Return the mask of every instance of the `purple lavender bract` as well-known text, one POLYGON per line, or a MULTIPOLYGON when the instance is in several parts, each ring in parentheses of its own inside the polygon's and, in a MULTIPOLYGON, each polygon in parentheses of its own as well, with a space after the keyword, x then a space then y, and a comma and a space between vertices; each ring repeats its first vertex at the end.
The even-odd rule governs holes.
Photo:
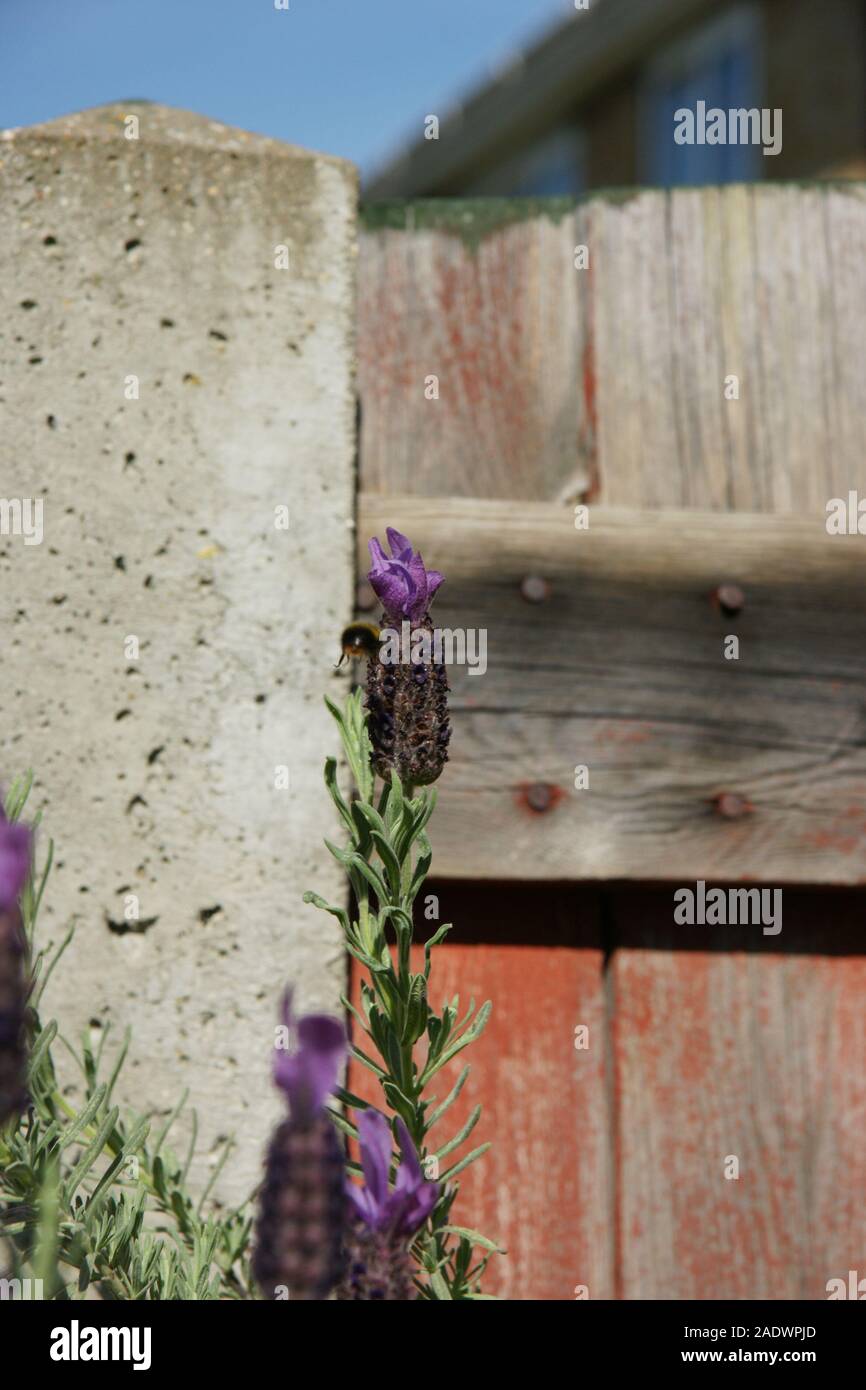
POLYGON ((431 1213, 439 1197, 439 1186, 425 1179, 412 1140, 402 1119, 396 1121, 402 1157, 394 1188, 389 1190, 389 1173, 391 1158, 391 1130, 387 1119, 374 1109, 361 1113, 358 1126, 365 1187, 347 1182, 347 1192, 355 1217, 347 1239, 348 1269, 337 1295, 340 1300, 376 1300, 411 1301, 417 1296, 413 1278, 413 1267, 407 1245, 431 1213))
POLYGON ((414 551, 408 538, 389 526, 386 533, 392 554, 390 558, 385 555, 378 538, 374 537, 368 543, 372 565, 367 577, 382 604, 387 618, 399 625, 406 618, 414 625, 420 624, 427 614, 432 598, 443 581, 442 574, 434 570, 427 570, 420 554, 414 551))

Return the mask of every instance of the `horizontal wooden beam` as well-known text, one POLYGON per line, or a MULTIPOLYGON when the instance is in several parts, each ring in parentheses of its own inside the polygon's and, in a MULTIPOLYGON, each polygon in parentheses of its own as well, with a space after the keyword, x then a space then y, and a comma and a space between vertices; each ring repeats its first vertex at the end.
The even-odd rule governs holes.
POLYGON ((550 504, 362 495, 359 512, 359 564, 367 570, 366 539, 394 524, 448 580, 437 597, 435 615, 440 627, 483 629, 487 635, 487 671, 451 670, 454 739, 433 836, 435 874, 454 878, 708 880, 857 884, 866 881, 866 538, 827 535, 824 517, 590 508, 588 530, 576 529, 572 510, 550 504), (728 616, 711 595, 725 583, 743 591, 742 611, 728 616), (727 637, 739 638, 739 659, 724 657, 727 637), (575 789, 575 768, 588 768, 589 788, 575 789))

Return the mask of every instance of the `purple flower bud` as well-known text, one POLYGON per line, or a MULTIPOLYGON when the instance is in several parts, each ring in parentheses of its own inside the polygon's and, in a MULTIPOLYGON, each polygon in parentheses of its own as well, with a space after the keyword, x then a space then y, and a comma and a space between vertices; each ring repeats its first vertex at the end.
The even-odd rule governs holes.
POLYGON ((342 1147, 325 1102, 335 1087, 347 1048, 345 1028, 339 1021, 323 1015, 307 1015, 295 1025, 291 1009, 291 992, 286 992, 282 1012, 285 1025, 297 1039, 297 1049, 291 1057, 278 1048, 274 1062, 274 1079, 289 1100, 290 1114, 275 1130, 268 1149, 260 1200, 253 1265, 254 1276, 265 1295, 272 1298, 286 1294, 295 1299, 324 1299, 340 1278, 344 1268, 343 1241, 346 1215, 345 1161, 342 1147))

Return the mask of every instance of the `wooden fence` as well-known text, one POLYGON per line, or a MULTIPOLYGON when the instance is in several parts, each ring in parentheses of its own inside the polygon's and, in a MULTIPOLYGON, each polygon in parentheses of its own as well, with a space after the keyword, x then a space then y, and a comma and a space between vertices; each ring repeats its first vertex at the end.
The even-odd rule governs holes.
POLYGON ((494 999, 494 1019, 475 1055, 463 1115, 480 1099, 485 1115, 470 1143, 490 1137, 493 1150, 465 1173, 460 1219, 501 1236, 511 1255, 493 1268, 488 1287, 509 1297, 575 1298, 826 1298, 826 1281, 866 1267, 866 962, 862 890, 866 869, 866 540, 827 532, 826 503, 866 488, 866 187, 851 184, 636 192, 567 203, 420 203, 369 208, 361 243, 359 313, 360 464, 359 540, 396 524, 449 579, 436 603, 439 625, 487 631, 487 673, 454 672, 455 738, 433 833, 440 916, 458 926, 439 956, 441 992, 494 999), (699 882, 783 888, 784 920, 777 936, 754 926, 676 926, 672 891, 699 882))

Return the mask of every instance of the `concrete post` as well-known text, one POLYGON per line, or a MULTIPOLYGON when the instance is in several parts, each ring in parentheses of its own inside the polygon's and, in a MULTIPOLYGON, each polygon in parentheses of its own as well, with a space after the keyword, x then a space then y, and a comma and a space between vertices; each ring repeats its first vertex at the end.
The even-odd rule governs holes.
POLYGON ((337 1009, 346 968, 337 924, 300 901, 306 887, 339 898, 341 880, 320 839, 335 830, 320 767, 336 742, 321 693, 342 693, 332 672, 341 622, 350 614, 353 567, 355 173, 350 165, 177 111, 135 102, 4 134, 0 144, 0 325, 0 449, 0 619, 4 636, 0 710, 0 776, 34 767, 33 807, 44 810, 43 854, 49 834, 56 839, 55 867, 44 904, 41 939, 57 941, 72 921, 77 934, 46 995, 46 1007, 70 1037, 86 1026, 133 1027, 132 1049, 119 1099, 167 1112, 185 1087, 198 1108, 203 1159, 193 1178, 202 1181, 218 1137, 235 1131, 239 1146, 224 1175, 222 1194, 240 1199, 253 1182, 276 1103, 270 1081, 270 1051, 280 990, 294 980, 301 1005, 337 1009))

